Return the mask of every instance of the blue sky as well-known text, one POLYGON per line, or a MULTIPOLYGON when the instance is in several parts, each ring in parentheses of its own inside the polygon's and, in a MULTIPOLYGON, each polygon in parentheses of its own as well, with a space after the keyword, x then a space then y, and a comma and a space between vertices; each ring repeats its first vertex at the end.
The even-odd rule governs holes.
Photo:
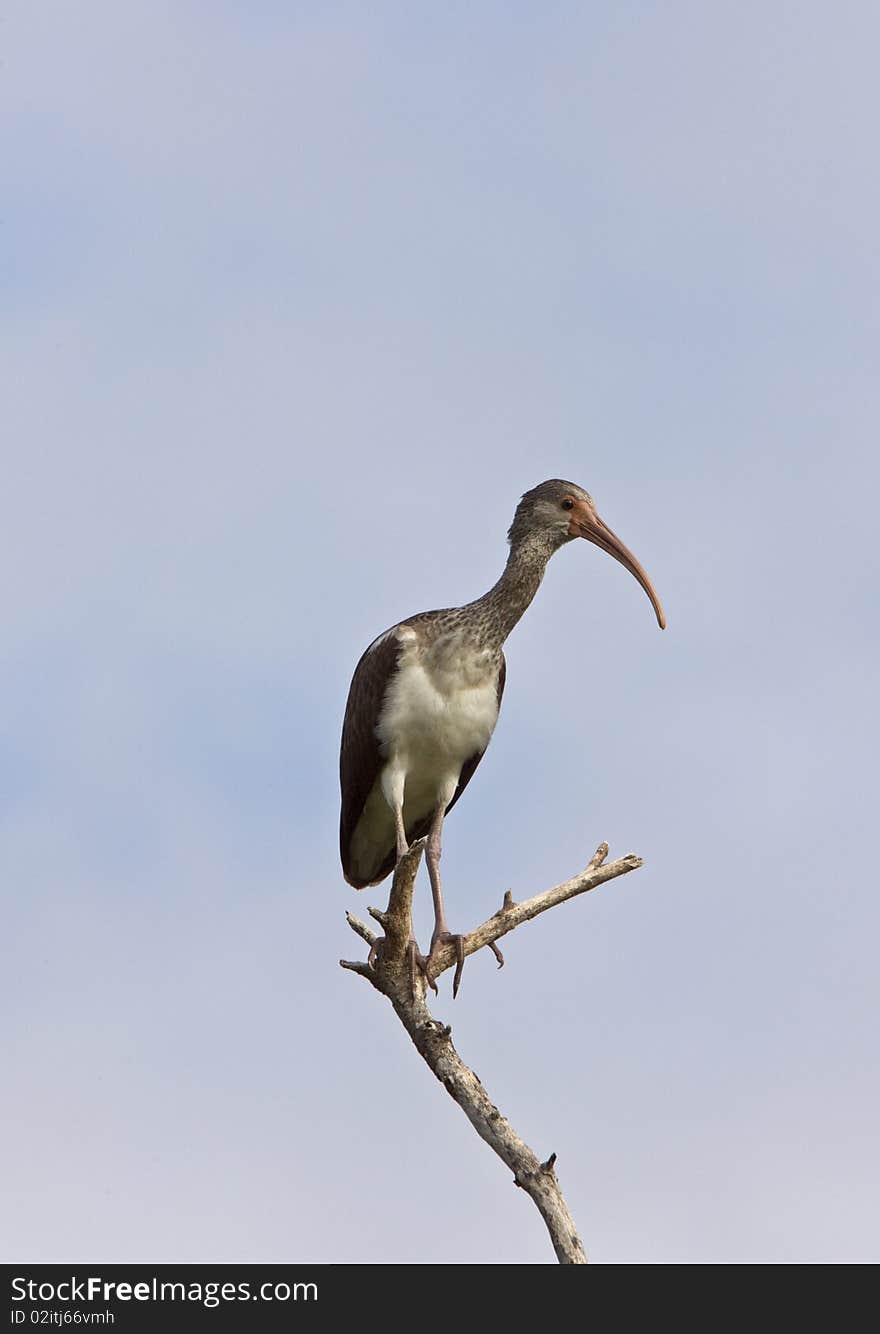
MULTIPOLYGON (((508 692, 492 748, 445 832, 444 881, 453 930, 574 873, 601 840, 645 857, 646 868, 517 932, 499 974, 490 956, 471 960, 454 1007, 447 986, 436 1008, 500 1105, 538 1152, 558 1152, 560 1179, 594 1262, 877 1260, 877 909, 870 850, 875 826, 878 349, 877 10, 870 4, 245 5, 61 3, 8 5, 2 29, 4 480, 1 497, 0 834, 4 911, 2 1001, 8 1112, 0 1241, 8 1259, 551 1263, 539 1218, 425 1071, 383 1002, 335 962, 359 950, 342 916, 380 898, 343 885, 336 853, 338 735, 350 672, 365 644, 403 614, 471 600, 498 577, 515 500, 545 476, 578 481, 652 575, 668 615, 662 636, 635 581, 586 543, 561 552, 508 647, 508 692)), ((421 888, 418 929, 431 930, 427 885, 421 888)))

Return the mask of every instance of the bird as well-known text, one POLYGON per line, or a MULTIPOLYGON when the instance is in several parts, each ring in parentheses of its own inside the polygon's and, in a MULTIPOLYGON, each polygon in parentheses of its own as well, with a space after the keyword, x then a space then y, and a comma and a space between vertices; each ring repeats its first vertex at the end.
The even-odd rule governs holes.
POLYGON ((413 842, 426 836, 425 855, 434 907, 434 927, 427 957, 421 955, 414 939, 409 946, 414 990, 416 966, 436 991, 432 971, 440 946, 449 940, 455 947, 458 965, 452 993, 456 995, 464 958, 463 937, 449 932, 443 901, 440 872, 443 821, 464 792, 485 753, 496 726, 506 680, 505 642, 535 596, 551 556, 574 540, 585 539, 613 557, 632 574, 648 596, 661 629, 665 629, 665 614, 650 579, 633 554, 600 518, 590 493, 570 481, 550 478, 525 493, 519 501, 508 534, 509 554, 501 577, 484 595, 462 606, 423 612, 404 618, 375 638, 357 662, 347 698, 340 748, 340 854, 345 881, 359 889, 380 883, 391 873, 413 842))

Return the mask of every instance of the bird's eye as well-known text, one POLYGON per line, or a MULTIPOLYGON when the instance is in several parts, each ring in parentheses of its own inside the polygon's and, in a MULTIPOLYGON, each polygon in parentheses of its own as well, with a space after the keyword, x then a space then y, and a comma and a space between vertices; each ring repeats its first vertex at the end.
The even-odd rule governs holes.
POLYGON ((562 508, 566 510, 571 510, 574 506, 574 500, 571 498, 564 498, 561 503, 562 508))

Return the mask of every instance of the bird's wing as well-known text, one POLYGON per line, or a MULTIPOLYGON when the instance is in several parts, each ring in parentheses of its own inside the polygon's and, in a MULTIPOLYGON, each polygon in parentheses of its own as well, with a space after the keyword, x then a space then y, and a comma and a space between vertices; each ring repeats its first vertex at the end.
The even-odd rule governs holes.
MULTIPOLYGON (((446 813, 450 811, 460 797, 474 773, 484 754, 486 749, 476 752, 466 760, 461 770, 457 787, 446 813)), ((498 708, 500 709, 506 678, 506 661, 502 653, 499 673, 496 688, 496 693, 498 708)))
POLYGON ((350 850, 351 840, 367 799, 383 764, 376 728, 388 682, 397 669, 402 643, 396 626, 378 638, 365 652, 357 665, 351 683, 344 717, 340 754, 341 813, 340 820, 340 852, 345 877, 351 882, 350 850))

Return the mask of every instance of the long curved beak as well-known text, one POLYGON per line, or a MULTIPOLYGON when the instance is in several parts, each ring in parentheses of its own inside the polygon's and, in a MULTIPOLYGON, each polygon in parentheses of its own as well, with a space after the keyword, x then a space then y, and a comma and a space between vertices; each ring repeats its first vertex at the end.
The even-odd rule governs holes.
POLYGON ((572 514, 569 532, 572 537, 580 536, 598 546, 619 562, 635 577, 650 599, 660 628, 665 629, 666 624, 665 617, 661 604, 648 575, 632 553, 605 523, 591 506, 581 502, 572 514))

